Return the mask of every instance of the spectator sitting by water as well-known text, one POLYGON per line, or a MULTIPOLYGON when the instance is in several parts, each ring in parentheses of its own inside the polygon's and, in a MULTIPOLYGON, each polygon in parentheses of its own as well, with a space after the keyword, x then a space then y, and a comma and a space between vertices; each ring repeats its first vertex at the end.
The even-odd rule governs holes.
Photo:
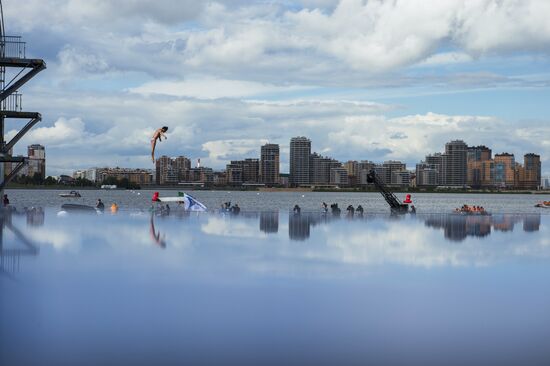
POLYGON ((353 216, 355 211, 354 207, 351 205, 349 205, 346 210, 347 210, 349 216, 353 216))
POLYGON ((362 206, 360 205, 358 205, 357 210, 356 208, 357 213, 359 216, 363 216, 364 210, 362 206))
POLYGON ((96 208, 102 212, 103 212, 105 207, 102 201, 100 200, 102 199, 98 199, 96 203, 96 208))
POLYGON ((6 194, 4 194, 3 199, 3 203, 4 207, 9 205, 10 203, 9 198, 8 200, 8 195, 6 194))
POLYGON ((296 204, 293 209, 293 213, 296 214, 300 214, 301 210, 300 206, 297 204, 296 204))
POLYGON ((323 202, 322 205, 323 210, 325 213, 328 212, 328 206, 326 202, 323 202))

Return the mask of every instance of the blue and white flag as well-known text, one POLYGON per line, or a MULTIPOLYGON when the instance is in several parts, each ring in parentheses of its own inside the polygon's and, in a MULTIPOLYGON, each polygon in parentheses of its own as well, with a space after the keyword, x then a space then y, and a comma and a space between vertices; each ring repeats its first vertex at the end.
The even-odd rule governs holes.
POLYGON ((205 205, 198 201, 193 197, 185 193, 184 194, 184 198, 183 200, 185 209, 191 211, 205 211, 208 209, 205 205))

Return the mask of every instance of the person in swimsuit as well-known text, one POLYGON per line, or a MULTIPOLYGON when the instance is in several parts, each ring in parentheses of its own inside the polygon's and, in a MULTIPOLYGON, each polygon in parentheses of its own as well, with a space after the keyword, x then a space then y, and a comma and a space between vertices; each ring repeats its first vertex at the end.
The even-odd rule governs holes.
POLYGON ((154 133, 152 138, 151 141, 152 155, 151 153, 153 163, 155 162, 155 158, 154 156, 157 140, 162 141, 162 137, 167 138, 165 134, 165 133, 168 129, 168 127, 164 126, 161 128, 157 129, 154 133))

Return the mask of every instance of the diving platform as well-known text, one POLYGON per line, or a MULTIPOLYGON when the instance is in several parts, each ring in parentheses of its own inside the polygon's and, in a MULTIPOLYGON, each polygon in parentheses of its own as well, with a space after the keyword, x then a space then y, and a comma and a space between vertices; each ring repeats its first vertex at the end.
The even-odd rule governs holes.
POLYGON ((11 156, 14 146, 43 118, 39 112, 24 112, 22 106, 22 95, 17 91, 40 72, 47 68, 43 59, 26 58, 26 45, 21 36, 6 36, 5 29, 2 1, 0 0, 0 196, 6 184, 18 174, 27 163, 28 159, 23 157, 15 157, 11 156), (9 141, 5 141, 5 119, 24 119, 29 121, 19 128, 17 134, 9 141), (10 169, 5 169, 5 164, 11 164, 10 169), (11 171, 6 175, 5 170, 11 171))

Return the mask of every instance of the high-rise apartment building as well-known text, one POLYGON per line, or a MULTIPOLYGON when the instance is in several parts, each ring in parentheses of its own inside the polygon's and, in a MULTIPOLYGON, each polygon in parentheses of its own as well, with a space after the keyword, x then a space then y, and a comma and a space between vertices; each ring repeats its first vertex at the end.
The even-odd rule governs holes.
POLYGON ((416 186, 420 187, 429 186, 437 186, 439 183, 439 165, 432 164, 428 164, 424 162, 422 162, 416 165, 416 186))
POLYGON ((40 179, 45 179, 46 175, 46 164, 45 147, 38 144, 28 145, 28 164, 26 169, 28 177, 33 177, 36 173, 42 178, 40 179))
POLYGON ((540 156, 536 154, 532 153, 524 154, 524 159, 525 179, 523 187, 527 189, 536 189, 540 187, 541 183, 541 163, 540 156))
POLYGON ((446 154, 436 153, 431 155, 426 156, 425 160, 425 164, 431 167, 437 171, 437 183, 434 185, 446 185, 446 176, 447 164, 448 158, 446 154))
POLYGON ((473 188, 484 188, 494 186, 494 163, 492 159, 492 150, 485 146, 476 146, 474 147, 468 147, 467 156, 467 185, 473 188))
POLYGON ((175 165, 170 157, 163 155, 156 160, 156 181, 155 179, 156 184, 164 185, 165 184, 176 184, 178 181, 178 176, 177 171, 175 165))
POLYGON ((352 160, 345 162, 343 165, 347 172, 349 177, 355 177, 359 175, 359 164, 357 161, 353 161, 352 160))
POLYGON ((310 176, 310 183, 315 184, 329 184, 331 176, 331 168, 341 168, 341 163, 329 157, 324 157, 316 153, 310 154, 310 161, 309 165, 310 169, 309 178, 310 176))
POLYGON ((340 187, 349 185, 349 178, 347 169, 342 166, 338 167, 334 167, 330 169, 330 179, 329 183, 340 187))
POLYGON ((467 160, 468 146, 463 140, 455 140, 445 144, 445 155, 447 156, 445 180, 445 185, 450 186, 465 186, 467 183, 467 160))
POLYGON ((190 177, 191 163, 190 159, 187 158, 183 156, 179 156, 174 159, 174 160, 172 164, 176 167, 175 168, 177 176, 179 182, 183 182, 190 181, 190 177))
POLYGON ((505 152, 500 154, 495 154, 494 161, 494 183, 496 187, 503 188, 512 188, 515 186, 516 178, 516 164, 514 155, 505 152))
POLYGON ((280 166, 280 149, 278 144, 266 144, 261 147, 260 164, 260 176, 261 182, 267 185, 274 185, 279 184, 280 166))
POLYGON ((382 164, 386 168, 385 173, 386 175, 383 180, 389 184, 396 185, 398 184, 401 185, 400 183, 397 183, 396 179, 398 179, 401 183, 402 179, 398 178, 393 179, 399 175, 394 175, 395 172, 401 172, 406 171, 406 164, 403 163, 399 161, 395 161, 391 160, 393 161, 387 161, 382 164))
POLYGON ((248 158, 244 160, 236 160, 232 161, 226 166, 227 182, 231 184, 254 183, 258 183, 259 179, 259 165, 260 167, 259 159, 254 159, 248 158))
POLYGON ((305 137, 295 137, 290 139, 290 175, 289 180, 290 185, 294 187, 310 183, 310 165, 311 145, 311 141, 305 137))

